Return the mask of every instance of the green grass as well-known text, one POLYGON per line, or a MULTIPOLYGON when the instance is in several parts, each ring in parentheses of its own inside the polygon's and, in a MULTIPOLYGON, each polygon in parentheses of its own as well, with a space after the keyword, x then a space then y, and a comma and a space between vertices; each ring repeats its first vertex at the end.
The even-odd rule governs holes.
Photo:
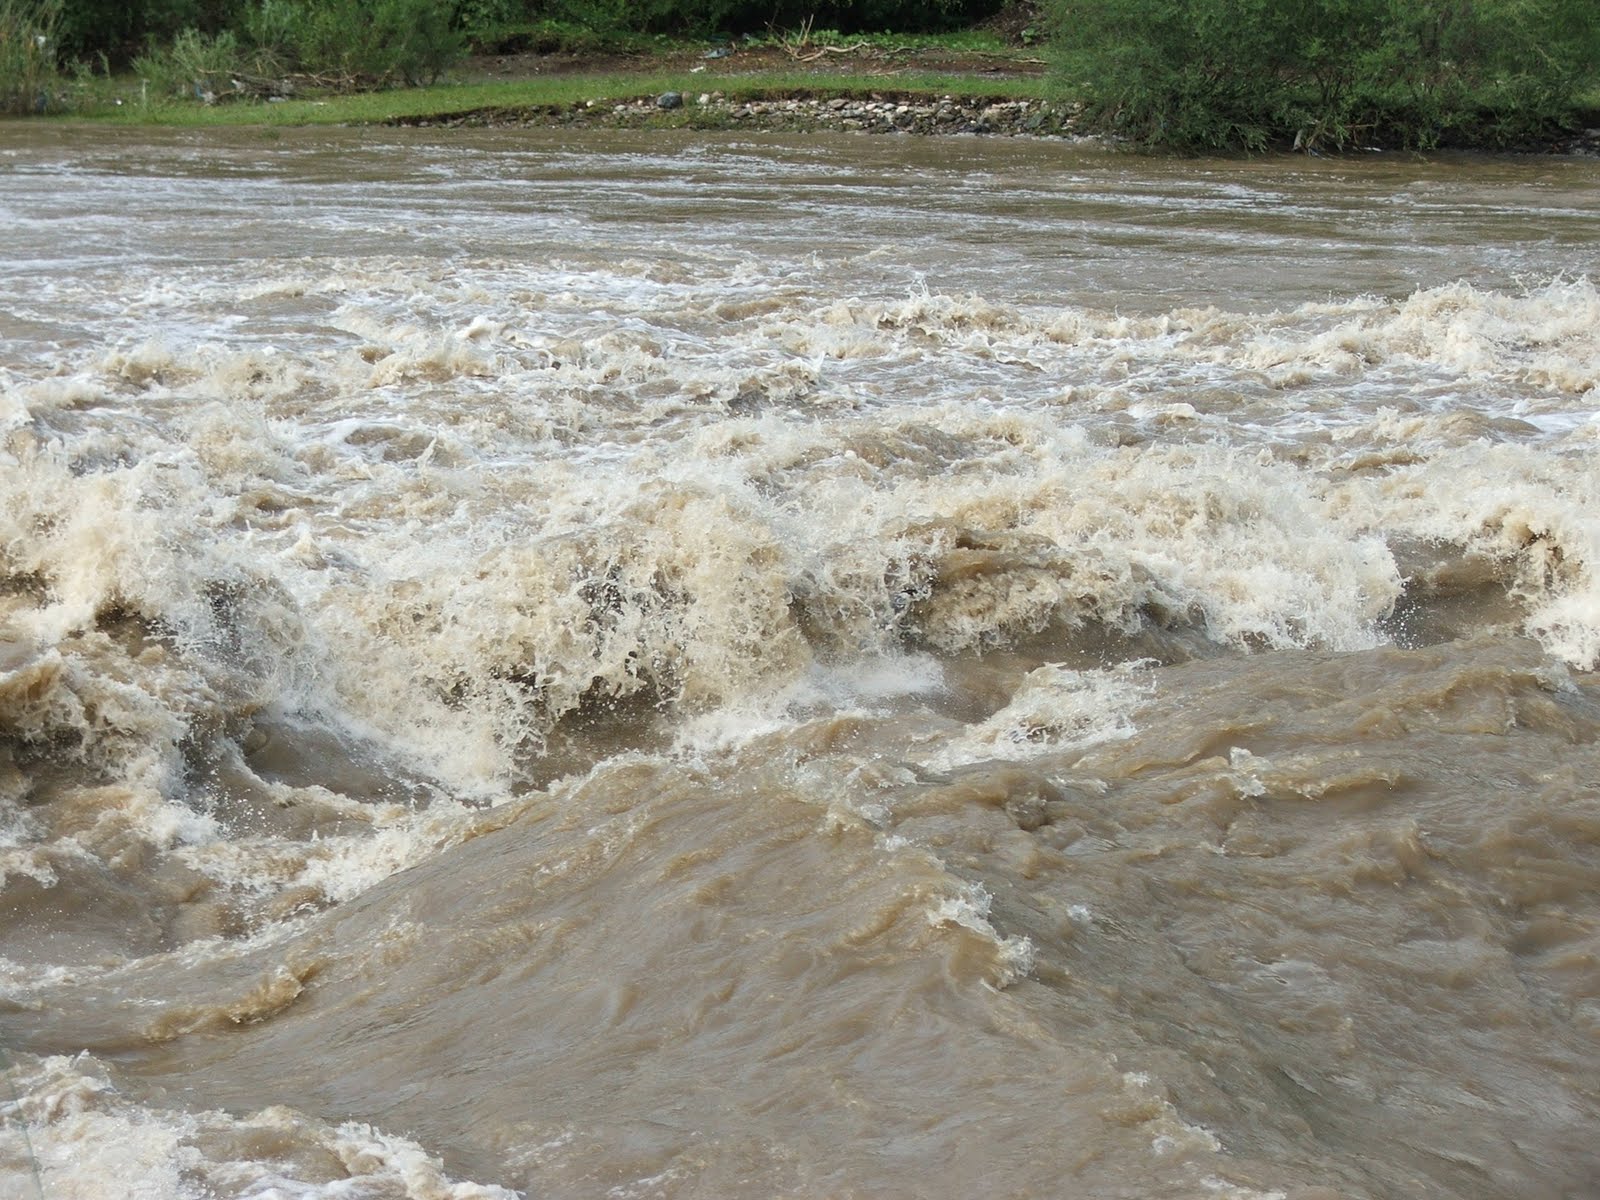
POLYGON ((536 21, 484 27, 469 32, 469 40, 479 53, 506 53, 629 54, 644 55, 705 44, 701 40, 689 41, 664 35, 653 35, 624 30, 604 29, 569 21, 543 19, 536 21))
POLYGON ((861 46, 884 52, 939 50, 954 52, 1006 55, 1017 55, 1018 49, 993 32, 973 29, 939 33, 877 33, 843 34, 830 29, 780 32, 760 40, 760 44, 794 47, 803 43, 815 47, 839 48, 861 46))
POLYGON ((528 49, 539 52, 651 54, 735 43, 740 46, 793 47, 805 44, 815 47, 867 47, 880 51, 935 50, 972 53, 1017 54, 1019 48, 994 32, 975 28, 936 33, 903 33, 887 32, 844 34, 832 29, 775 29, 764 35, 686 37, 599 28, 547 18, 539 21, 485 28, 472 34, 472 42, 489 52, 507 52, 528 49))
POLYGON ((734 75, 682 72, 573 75, 512 81, 450 84, 278 102, 232 101, 208 106, 185 101, 142 102, 137 82, 120 87, 115 97, 103 88, 73 117, 48 118, 58 120, 86 119, 128 125, 185 126, 287 126, 329 124, 374 124, 411 119, 458 115, 484 110, 561 109, 591 101, 612 104, 674 90, 690 96, 719 91, 734 101, 786 96, 867 96, 874 92, 1024 99, 1052 98, 1058 93, 1045 78, 988 79, 934 73, 817 75, 798 70, 734 75))

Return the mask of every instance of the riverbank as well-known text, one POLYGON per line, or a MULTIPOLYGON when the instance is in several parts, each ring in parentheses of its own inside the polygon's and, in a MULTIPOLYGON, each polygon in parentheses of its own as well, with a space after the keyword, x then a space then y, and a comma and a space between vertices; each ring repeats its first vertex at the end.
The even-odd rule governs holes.
MULTIPOLYGON (((454 79, 433 86, 347 93, 320 91, 300 80, 235 82, 235 90, 184 100, 156 99, 136 82, 102 86, 99 95, 54 120, 91 120, 133 125, 218 126, 382 125, 432 128, 552 126, 582 128, 729 130, 782 133, 835 132, 923 135, 960 134, 1089 138, 1079 93, 1025 46, 1005 50, 956 50, 946 46, 886 47, 863 44, 846 52, 797 54, 778 46, 685 47, 644 55, 505 54, 473 58, 454 79)), ((1600 109, 1581 114, 1583 129, 1525 152, 1600 156, 1600 109)))
POLYGON ((924 135, 977 134, 1082 137, 1074 125, 1079 106, 1072 101, 883 89, 860 95, 840 95, 821 90, 810 93, 730 96, 721 90, 686 93, 674 90, 619 101, 589 100, 561 105, 485 108, 460 112, 396 118, 390 124, 420 127, 566 126, 633 129, 649 128, 736 129, 770 132, 804 132, 825 131, 924 135))
MULTIPOLYGON (((1080 92, 1025 44, 1002 50, 960 50, 945 46, 895 47, 863 43, 832 53, 817 48, 803 53, 771 44, 658 54, 634 59, 518 54, 475 59, 467 75, 489 87, 531 88, 540 93, 522 98, 509 94, 477 104, 448 105, 435 110, 416 109, 384 119, 382 123, 418 127, 577 127, 582 128, 730 130, 783 133, 838 132, 924 135, 969 134, 1105 139, 1088 131, 1080 92)), ((1551 144, 1526 147, 1527 152, 1600 155, 1600 111, 1582 114, 1584 129, 1551 144)))
MULTIPOLYGON (((1081 101, 1043 77, 901 72, 879 75, 811 74, 791 71, 732 75, 685 72, 606 74, 565 73, 528 79, 450 83, 433 87, 302 98, 288 97, 203 104, 141 105, 136 94, 86 116, 53 117, 46 120, 179 127, 285 127, 327 125, 433 128, 522 128, 673 129, 799 134, 825 132, 930 136, 953 135, 1023 136, 1105 141, 1080 124, 1081 101)), ((1589 127, 1559 140, 1523 152, 1600 157, 1600 127, 1589 127)))
MULTIPOLYGON (((581 128, 731 130, 784 133, 833 132, 918 135, 972 134, 1006 136, 1034 136, 1104 141, 1102 136, 1085 132, 1079 124, 1082 103, 1070 97, 1008 94, 1000 89, 965 93, 923 88, 878 87, 856 81, 850 91, 817 85, 760 87, 747 78, 739 81, 734 90, 669 87, 654 93, 621 98, 611 96, 526 105, 494 104, 451 111, 396 116, 382 123, 410 127, 576 127, 581 128)), ((1527 152, 1600 157, 1600 128, 1587 128, 1550 145, 1528 148, 1527 152)))

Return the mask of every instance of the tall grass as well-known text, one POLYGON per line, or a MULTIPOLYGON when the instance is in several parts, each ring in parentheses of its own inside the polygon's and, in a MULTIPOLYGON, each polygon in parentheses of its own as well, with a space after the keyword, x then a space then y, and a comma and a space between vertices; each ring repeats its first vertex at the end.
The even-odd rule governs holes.
POLYGON ((61 0, 0 0, 0 113, 15 114, 44 112, 58 105, 57 41, 61 16, 61 0))

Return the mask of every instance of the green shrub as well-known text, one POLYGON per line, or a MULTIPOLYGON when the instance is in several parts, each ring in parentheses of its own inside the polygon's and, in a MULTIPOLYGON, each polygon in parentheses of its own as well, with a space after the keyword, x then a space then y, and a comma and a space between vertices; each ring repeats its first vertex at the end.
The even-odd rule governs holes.
POLYGON ((927 0, 923 3, 911 3, 906 0, 833 0, 823 3, 809 3, 804 0, 789 0, 785 2, 741 6, 751 15, 764 12, 770 25, 779 28, 792 28, 809 19, 814 26, 831 28, 844 33, 895 31, 900 32, 924 32, 949 30, 972 24, 994 14, 1004 5, 998 0, 927 0))
POLYGON ((397 78, 411 84, 433 82, 466 51, 464 37, 452 26, 452 5, 434 0, 300 0, 291 29, 292 57, 300 70, 381 85, 397 78))
POLYGON ((651 35, 629 30, 601 29, 568 21, 542 19, 537 21, 472 30, 468 34, 475 46, 484 53, 521 53, 582 55, 632 53, 648 50, 660 35, 651 35))
MULTIPOLYGON (((118 62, 127 62, 132 48, 142 47, 143 73, 156 73, 161 52, 150 47, 175 46, 179 38, 191 33, 212 43, 230 36, 249 64, 267 71, 297 69, 375 82, 392 79, 419 82, 432 81, 464 52, 465 44, 456 22, 457 0, 59 0, 62 16, 62 43, 69 57, 105 53, 118 62)), ((508 9, 516 0, 504 0, 508 9)))
POLYGON ((1368 101, 1383 121, 1420 130, 1423 143, 1471 143, 1504 146, 1534 141, 1560 129, 1571 117, 1584 91, 1600 79, 1600 18, 1592 0, 1417 0, 1393 4, 1385 39, 1367 59, 1368 101))
POLYGON ((1551 136, 1571 117, 1578 94, 1600 73, 1600 28, 1590 0, 1305 0, 1293 5, 1271 0, 1050 0, 1058 55, 1070 81, 1086 89, 1087 115, 1093 125, 1143 144, 1188 150, 1259 149, 1278 143, 1309 147, 1373 142, 1422 147, 1444 144, 1513 145, 1551 136))
POLYGON ((249 0, 62 0, 62 53, 68 58, 92 58, 103 53, 116 63, 126 63, 134 52, 153 43, 166 44, 188 28, 211 36, 229 29, 238 29, 251 5, 249 0))
POLYGON ((466 53, 465 37, 453 24, 453 6, 426 0, 380 0, 374 11, 374 30, 389 57, 389 70, 398 73, 409 85, 432 84, 466 53))
POLYGON ((884 31, 917 32, 958 28, 993 14, 1004 5, 1001 0, 741 0, 461 0, 460 25, 474 37, 492 39, 502 31, 535 27, 545 23, 586 28, 599 36, 621 32, 699 35, 740 33, 799 28, 803 22, 848 33, 884 31))
POLYGON ((169 96, 211 98, 232 89, 232 79, 245 70, 244 56, 237 38, 228 30, 211 37, 192 28, 180 32, 166 49, 153 45, 133 61, 133 70, 158 97, 169 96))
POLYGON ((245 12, 242 23, 245 38, 253 48, 257 64, 263 74, 277 74, 290 70, 297 59, 297 45, 303 21, 303 9, 292 0, 261 0, 245 12))
POLYGON ((59 78, 57 68, 60 0, 0 0, 0 112, 18 114, 42 112, 57 105, 59 78))

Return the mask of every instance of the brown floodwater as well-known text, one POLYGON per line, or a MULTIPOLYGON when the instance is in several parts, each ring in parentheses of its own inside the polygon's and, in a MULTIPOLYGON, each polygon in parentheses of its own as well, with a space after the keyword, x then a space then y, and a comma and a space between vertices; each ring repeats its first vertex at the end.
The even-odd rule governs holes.
POLYGON ((120 131, 19 124, 0 129, 0 1105, 0 1195, 46 1199, 505 1200, 509 1197, 1022 1197, 1400 1200, 1591 1197, 1600 1189, 1600 554, 1600 162, 1543 158, 1150 160, 1049 140, 542 131, 120 131))

